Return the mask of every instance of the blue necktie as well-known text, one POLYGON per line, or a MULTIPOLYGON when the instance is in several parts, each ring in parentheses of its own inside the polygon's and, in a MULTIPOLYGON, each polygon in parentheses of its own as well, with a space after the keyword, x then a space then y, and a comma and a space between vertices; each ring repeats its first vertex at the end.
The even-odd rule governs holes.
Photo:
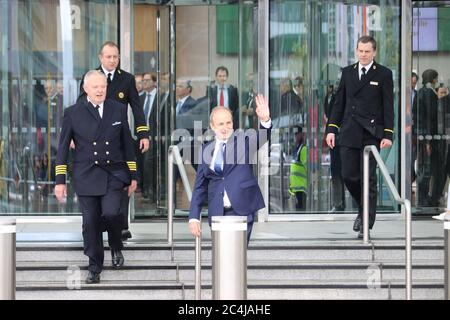
POLYGON ((180 112, 182 107, 182 103, 180 100, 177 104, 176 109, 176 115, 180 114, 180 112))
POLYGON ((224 161, 224 153, 225 147, 224 149, 225 143, 221 142, 219 146, 219 151, 218 149, 214 164, 214 171, 219 174, 222 174, 223 172, 222 166, 224 161))

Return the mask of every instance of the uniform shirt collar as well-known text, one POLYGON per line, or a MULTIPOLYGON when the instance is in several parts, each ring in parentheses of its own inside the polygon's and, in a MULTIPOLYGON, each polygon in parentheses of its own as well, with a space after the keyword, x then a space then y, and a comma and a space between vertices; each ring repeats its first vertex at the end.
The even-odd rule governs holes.
POLYGON ((184 103, 188 98, 190 95, 188 95, 186 96, 181 99, 180 98, 178 102, 182 103, 183 105, 184 103))
POLYGON ((107 77, 108 73, 111 73, 111 81, 113 80, 115 73, 116 69, 111 71, 106 70, 103 66, 102 64, 101 66, 102 70, 106 77, 107 77))
POLYGON ((361 74, 361 71, 362 67, 365 67, 366 71, 366 73, 369 71, 374 62, 374 60, 372 60, 368 65, 364 66, 360 63, 358 63, 358 66, 359 74, 361 74))
MULTIPOLYGON (((104 101, 102 103, 98 104, 99 106, 99 112, 101 116, 103 115, 104 101)), ((94 107, 97 105, 91 101, 89 97, 87 97, 88 102, 92 105, 88 106, 91 107, 93 106, 94 107)))

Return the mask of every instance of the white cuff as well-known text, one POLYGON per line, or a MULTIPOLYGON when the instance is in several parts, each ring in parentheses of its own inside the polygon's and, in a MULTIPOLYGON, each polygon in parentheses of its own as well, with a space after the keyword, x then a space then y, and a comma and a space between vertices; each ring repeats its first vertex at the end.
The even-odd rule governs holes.
POLYGON ((190 220, 189 218, 189 223, 193 222, 197 222, 200 223, 200 220, 199 219, 191 218, 190 220))
POLYGON ((268 119, 270 120, 263 122, 265 121, 260 121, 261 124, 264 128, 269 129, 272 125, 271 119, 268 119))

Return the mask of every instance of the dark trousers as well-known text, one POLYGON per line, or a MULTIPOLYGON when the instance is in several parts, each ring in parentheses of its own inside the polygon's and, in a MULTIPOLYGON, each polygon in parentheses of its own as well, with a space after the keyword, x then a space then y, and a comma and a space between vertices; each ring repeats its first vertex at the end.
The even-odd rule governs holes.
POLYGON ((417 179, 418 185, 418 200, 419 206, 431 206, 435 207, 439 206, 439 201, 442 195, 445 185, 447 177, 445 173, 445 160, 446 141, 442 140, 432 140, 427 148, 428 143, 420 142, 418 146, 418 164, 418 171, 419 171, 417 179), (429 195, 431 186, 431 196, 429 195))
POLYGON ((332 193, 331 195, 332 203, 332 207, 343 209, 345 208, 345 193, 344 182, 342 177, 340 147, 338 146, 334 146, 336 147, 330 150, 330 158, 331 180, 332 193))
POLYGON ((156 202, 156 195, 157 171, 156 150, 154 150, 156 146, 152 146, 155 147, 144 154, 143 169, 143 174, 142 181, 143 179, 142 192, 144 197, 149 198, 152 202, 156 202))
POLYGON ((295 193, 296 199, 296 209, 304 210, 306 207, 306 202, 307 194, 304 192, 297 192, 295 193))
MULTIPOLYGON (((341 158, 346 160, 341 163, 342 176, 346 186, 354 200, 358 205, 358 217, 362 218, 362 210, 363 202, 362 204, 363 182, 363 151, 365 146, 370 145, 375 145, 379 151, 379 147, 380 141, 365 131, 364 132, 363 144, 362 148, 352 148, 344 146, 340 146, 341 158)), ((377 188, 376 171, 376 159, 371 155, 369 159, 369 227, 371 230, 375 222, 376 214, 377 188)))
MULTIPOLYGON (((250 238, 252 230, 254 219, 255 213, 254 213, 247 215, 247 245, 248 245, 250 238)), ((225 216, 239 216, 233 209, 233 208, 223 212, 224 217, 225 216)), ((211 226, 211 217, 208 217, 208 221, 210 226, 211 226)))
POLYGON ((111 249, 116 250, 121 250, 123 246, 121 239, 121 233, 122 223, 119 209, 124 187, 124 183, 113 176, 109 174, 108 181, 107 194, 100 196, 78 196, 80 206, 82 213, 82 229, 84 248, 84 254, 89 257, 89 270, 98 273, 102 271, 104 259, 104 252, 102 231, 106 229, 108 233, 108 242, 111 249))

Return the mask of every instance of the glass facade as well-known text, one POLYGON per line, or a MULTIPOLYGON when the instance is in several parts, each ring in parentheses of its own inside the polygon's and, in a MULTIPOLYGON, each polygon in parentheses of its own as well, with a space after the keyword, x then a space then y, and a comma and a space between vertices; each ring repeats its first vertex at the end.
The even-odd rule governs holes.
MULTIPOLYGON (((0 214, 60 215, 80 213, 77 202, 69 183, 69 196, 66 204, 57 204, 53 191, 53 166, 63 110, 76 101, 82 74, 99 65, 97 55, 100 45, 107 40, 118 42, 131 40, 128 65, 137 77, 139 90, 146 91, 156 90, 159 96, 151 137, 151 150, 140 159, 143 177, 132 202, 135 218, 166 216, 167 170, 167 149, 170 144, 178 144, 182 135, 194 136, 194 121, 201 121, 197 131, 204 134, 209 124, 209 110, 218 101, 216 69, 223 65, 227 70, 226 86, 236 89, 236 100, 231 92, 227 102, 234 111, 234 126, 245 129, 257 127, 253 98, 258 89, 258 51, 266 50, 268 55, 269 97, 276 138, 270 146, 270 173, 268 195, 269 214, 328 213, 342 196, 338 194, 339 182, 332 178, 330 155, 323 140, 326 118, 324 107, 339 82, 341 68, 356 61, 355 51, 356 39, 363 34, 373 35, 378 41, 377 61, 393 70, 396 119, 400 116, 399 108, 400 64, 400 1, 295 1, 277 0, 269 1, 268 24, 269 48, 258 48, 258 21, 261 8, 258 1, 207 2, 194 0, 175 1, 169 5, 161 5, 161 0, 131 1, 131 19, 123 22, 130 25, 132 39, 121 39, 119 1, 45 0, 0 0, 1 61, 0 66, 1 133, 0 150, 0 214), (299 209, 289 189, 291 162, 296 151, 295 135, 301 127, 306 151, 306 172, 307 196, 303 206, 299 209), (194 101, 190 109, 180 113, 177 109, 178 101, 189 95, 194 101)), ((395 182, 399 186, 399 137, 403 130, 396 125, 394 146, 381 154, 395 182)), ((398 212, 380 177, 378 211, 398 212)), ((176 206, 178 215, 185 217, 188 203, 181 179, 176 180, 176 206)), ((433 52, 415 50, 414 65, 421 73, 424 59, 434 60, 433 52)), ((357 210, 348 193, 343 191, 346 212, 357 210)), ((195 165, 185 164, 191 185, 195 176, 195 165)), ((439 11, 436 17, 446 22, 446 13, 439 11)), ((450 78, 442 72, 443 82, 450 78)), ((439 51, 445 58, 446 48, 439 51)), ((199 140, 193 140, 193 144, 198 146, 199 140)))
MULTIPOLYGON (((270 76, 270 101, 275 126, 279 131, 279 143, 272 144, 271 165, 277 173, 270 177, 270 213, 328 213, 334 207, 349 212, 357 210, 339 175, 332 174, 332 167, 329 150, 325 143, 326 106, 339 84, 341 68, 357 61, 355 52, 357 39, 364 34, 372 35, 378 42, 376 61, 393 70, 394 82, 394 109, 398 118, 399 93, 400 42, 400 1, 350 1, 270 1, 270 46, 269 50, 270 76), (302 142, 306 147, 305 161, 306 171, 306 198, 300 206, 295 196, 289 192, 290 170, 300 142, 295 140, 300 129, 302 142)), ((399 180, 398 145, 399 128, 395 126, 396 134, 393 147, 382 151, 382 156, 397 185, 399 180)), ((382 180, 379 179, 378 211, 397 211, 382 180)))
POLYGON ((98 66, 97 54, 100 44, 107 40, 117 41, 117 0, 98 1, 0 0, 0 32, 1 36, 0 53, 1 58, 0 69, 1 88, 0 93, 1 108, 0 193, 1 213, 40 215, 41 214, 67 214, 80 212, 68 178, 69 196, 66 205, 58 205, 53 193, 54 165, 57 146, 57 139, 64 109, 75 102, 78 94, 81 77, 87 70, 98 66))
POLYGON ((412 126, 412 159, 411 163, 412 197, 412 203, 417 212, 425 212, 442 211, 447 205, 447 178, 450 172, 450 155, 448 146, 450 137, 450 97, 449 93, 450 81, 450 72, 448 66, 448 62, 450 55, 450 44, 448 34, 448 28, 450 24, 450 1, 440 1, 426 2, 422 1, 413 3, 413 12, 412 63, 411 90, 412 118, 410 122, 412 126))

